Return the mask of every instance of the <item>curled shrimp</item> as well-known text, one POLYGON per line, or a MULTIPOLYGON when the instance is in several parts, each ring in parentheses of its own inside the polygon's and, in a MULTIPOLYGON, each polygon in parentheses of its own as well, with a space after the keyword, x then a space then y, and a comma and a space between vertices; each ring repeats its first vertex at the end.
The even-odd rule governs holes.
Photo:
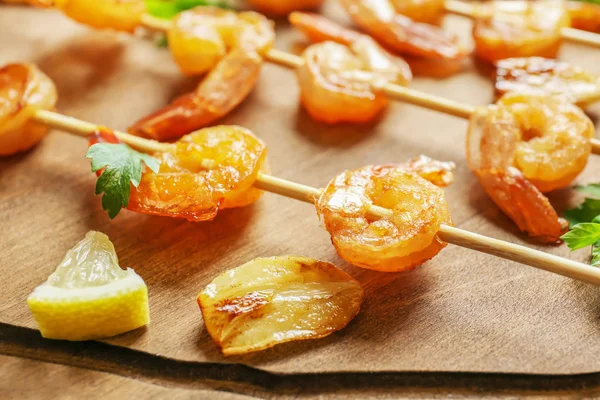
POLYGON ((566 1, 566 7, 571 19, 571 26, 574 28, 594 32, 600 32, 600 5, 578 1, 566 1))
POLYGON ((555 58, 562 42, 562 28, 570 26, 570 17, 562 3, 550 0, 542 0, 533 2, 515 1, 494 1, 485 5, 477 11, 478 16, 473 28, 476 54, 481 59, 491 63, 505 58, 538 56, 542 57, 555 58))
POLYGON ((194 92, 181 96, 165 107, 141 119, 129 128, 129 132, 138 136, 149 137, 161 141, 174 139, 200 128, 210 125, 227 114, 243 101, 255 86, 262 64, 262 59, 255 53, 236 49, 226 55, 198 86, 194 92))
POLYGON ((466 54, 459 44, 457 38, 447 34, 439 28, 431 25, 413 21, 409 17, 399 14, 390 0, 341 0, 342 4, 353 20, 360 28, 377 40, 389 50, 395 53, 405 54, 434 59, 449 59, 454 60, 463 58, 466 54))
POLYGON ((133 32, 141 23, 142 16, 146 11, 144 0, 54 0, 54 5, 72 19, 81 23, 100 29, 112 29, 120 31, 133 32))
POLYGON ((479 109, 472 115, 467 138, 467 160, 470 168, 478 178, 484 189, 501 210, 513 220, 521 230, 546 242, 556 242, 567 228, 566 222, 558 216, 548 200, 542 193, 566 186, 582 171, 591 152, 591 139, 594 135, 594 126, 588 117, 577 107, 563 98, 538 96, 509 93, 502 97, 495 105, 479 109))
POLYGON ((441 224, 452 224, 450 213, 442 190, 422 177, 410 167, 410 163, 406 165, 390 165, 368 166, 355 170, 348 170, 338 175, 329 183, 316 203, 318 215, 331 235, 333 244, 341 257, 350 263, 361 267, 389 272, 404 271, 415 267, 435 256, 446 244, 436 236, 441 224), (393 211, 391 215, 380 218, 372 218, 367 209, 373 205, 387 208, 393 211))
POLYGON ((570 101, 582 104, 598 100, 600 96, 600 77, 588 73, 582 69, 565 62, 539 57, 527 57, 523 58, 513 58, 501 60, 496 63, 496 74, 495 82, 496 96, 500 97, 506 93, 511 92, 525 94, 540 95, 563 96, 570 101))
MULTIPOLYGON (((322 16, 314 14, 301 12, 295 12, 289 15, 290 23, 304 33, 312 43, 318 43, 329 40, 348 46, 354 42, 364 37, 368 36, 347 28, 345 28, 330 20, 322 16)), ((409 68, 416 74, 421 75, 439 77, 446 77, 458 72, 463 68, 463 60, 439 59, 430 59, 414 56, 395 57, 390 54, 388 58, 394 58, 403 68, 408 69, 405 65, 408 64, 409 68)))
POLYGON ((261 53, 271 47, 275 36, 273 28, 273 23, 260 14, 253 12, 236 12, 213 7, 201 6, 180 13, 174 18, 171 28, 168 33, 169 48, 176 62, 185 74, 202 74, 212 69, 231 49, 241 49, 247 52, 254 52, 261 53))
POLYGON ((302 103, 313 118, 327 123, 350 122, 366 122, 377 116, 387 104, 387 96, 378 89, 387 83, 396 83, 406 85, 410 82, 411 76, 410 69, 407 64, 394 64, 372 39, 360 37, 348 47, 332 42, 324 42, 309 46, 303 53, 304 63, 297 70, 302 103))
POLYGON ((30 119, 37 109, 52 110, 57 102, 57 93, 53 81, 48 77, 33 64, 22 63, 24 64, 10 64, 0 68, 0 155, 4 156, 27 150, 42 140, 49 130, 46 126, 30 119))
MULTIPOLYGON (((253 203, 262 195, 262 191, 252 187, 260 171, 267 170, 266 147, 250 130, 237 126, 217 126, 200 130, 185 136, 175 143, 171 150, 154 153, 153 157, 160 161, 160 169, 158 174, 146 169, 137 188, 132 187, 127 208, 136 212, 187 219, 191 221, 213 220, 221 209, 246 206, 253 203)), ((100 130, 90 138, 90 145, 100 142, 117 143, 119 142, 110 131, 100 130)))
POLYGON ((248 4, 254 9, 264 14, 278 16, 284 16, 289 14, 294 11, 315 9, 319 7, 323 4, 324 0, 252 0, 248 0, 248 4))

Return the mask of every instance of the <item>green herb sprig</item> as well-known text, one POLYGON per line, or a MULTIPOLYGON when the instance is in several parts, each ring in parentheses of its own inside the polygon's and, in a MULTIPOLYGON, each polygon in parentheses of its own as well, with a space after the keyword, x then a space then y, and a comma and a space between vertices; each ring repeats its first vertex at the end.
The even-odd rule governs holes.
POLYGON ((591 253, 591 264, 595 266, 600 266, 600 184, 592 184, 584 186, 576 186, 575 189, 592 197, 586 197, 582 204, 565 212, 565 217, 569 222, 571 229, 561 237, 571 250, 576 250, 590 246, 592 246, 591 253))
POLYGON ((127 207, 130 195, 130 184, 137 188, 142 177, 143 167, 142 162, 153 172, 158 173, 160 162, 149 155, 138 152, 124 144, 98 143, 91 146, 88 150, 86 157, 91 159, 91 168, 92 172, 103 170, 97 181, 96 185, 95 194, 99 195, 103 193, 102 200, 102 207, 108 214, 111 219, 117 216, 122 207, 127 207))
POLYGON ((171 19, 177 14, 183 11, 199 6, 215 6, 225 8, 230 8, 230 0, 229 2, 222 0, 145 0, 146 8, 148 13, 153 16, 165 19, 171 19))

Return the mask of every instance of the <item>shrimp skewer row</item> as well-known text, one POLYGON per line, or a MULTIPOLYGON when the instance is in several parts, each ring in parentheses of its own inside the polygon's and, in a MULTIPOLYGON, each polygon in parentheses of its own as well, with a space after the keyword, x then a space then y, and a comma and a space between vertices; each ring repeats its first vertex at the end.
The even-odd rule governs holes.
MULTIPOLYGON (((600 286, 600 270, 585 264, 515 244, 477 234, 440 222, 432 238, 440 242, 439 251, 445 242, 493 255, 592 284, 600 286)), ((272 176, 260 171, 252 184, 254 188, 270 192, 312 204, 325 202, 326 208, 320 207, 320 212, 331 211, 331 194, 335 195, 338 191, 331 191, 339 180, 335 178, 326 190, 319 189, 272 176)), ((40 109, 31 116, 33 121, 77 135, 87 137, 107 128, 50 111, 40 109)), ((172 151, 174 144, 162 143, 138 137, 124 132, 114 131, 114 135, 120 140, 142 151, 151 153, 172 151)), ((365 205, 364 211, 369 219, 386 221, 395 218, 395 211, 382 206, 371 203, 365 205)), ((417 161, 416 165, 408 166, 418 171, 426 178, 438 183, 447 183, 446 179, 435 174, 431 177, 431 171, 421 168, 423 164, 417 161)), ((414 173, 407 172, 404 168, 391 168, 394 173, 407 174, 408 178, 426 187, 436 187, 414 173)), ((386 173, 389 166, 381 166, 378 173, 386 173)), ((387 205, 388 200, 380 199, 379 204, 387 205)), ((348 170, 342 175, 357 173, 348 170)), ((427 255, 428 259, 436 253, 427 255)))
MULTIPOLYGON (((571 19, 578 21, 579 13, 575 6, 566 7, 562 4, 557 4, 564 12, 565 19, 556 26, 560 29, 559 34, 564 39, 596 47, 600 47, 600 35, 580 29, 576 29, 569 26, 571 19)), ((448 12, 468 17, 473 19, 477 19, 483 16, 487 18, 492 17, 489 12, 495 10, 485 4, 480 6, 469 4, 462 1, 452 0, 445 0, 445 10, 448 12)), ((516 1, 514 2, 506 2, 509 8, 518 8, 522 6, 527 7, 527 2, 516 1)), ((540 8, 540 15, 542 19, 548 17, 548 15, 545 4, 539 4, 540 8)), ((586 21, 579 24, 582 27, 587 26, 587 18, 586 21)), ((547 24, 548 21, 539 21, 543 24, 547 24)), ((548 5, 554 8, 550 1, 548 5)), ((599 14, 594 14, 592 18, 594 18, 599 14)), ((511 55, 512 58, 518 55, 511 55)), ((499 9, 502 10, 502 5, 499 9)))

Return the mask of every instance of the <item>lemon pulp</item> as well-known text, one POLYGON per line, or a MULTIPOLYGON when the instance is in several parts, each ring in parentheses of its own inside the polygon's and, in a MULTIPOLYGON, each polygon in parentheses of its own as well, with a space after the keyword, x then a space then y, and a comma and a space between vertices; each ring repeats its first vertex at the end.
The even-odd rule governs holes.
POLYGON ((38 325, 43 337, 55 339, 84 340, 114 336, 145 325, 149 322, 148 297, 147 287, 141 277, 131 269, 124 270, 120 268, 114 247, 107 236, 101 232, 89 231, 84 238, 71 249, 45 283, 37 287, 27 299, 29 307, 38 325))

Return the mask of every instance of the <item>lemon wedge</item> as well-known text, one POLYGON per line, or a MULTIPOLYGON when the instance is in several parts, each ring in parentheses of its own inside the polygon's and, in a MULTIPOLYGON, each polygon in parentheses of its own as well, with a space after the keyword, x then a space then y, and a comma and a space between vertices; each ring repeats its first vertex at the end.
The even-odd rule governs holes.
POLYGON ((86 236, 69 251, 57 268, 49 277, 46 282, 36 288, 27 299, 28 305, 38 325, 43 337, 52 339, 85 340, 114 336, 148 324, 149 320, 148 293, 144 280, 131 269, 124 270, 120 268, 114 246, 105 234, 91 230, 86 236))

